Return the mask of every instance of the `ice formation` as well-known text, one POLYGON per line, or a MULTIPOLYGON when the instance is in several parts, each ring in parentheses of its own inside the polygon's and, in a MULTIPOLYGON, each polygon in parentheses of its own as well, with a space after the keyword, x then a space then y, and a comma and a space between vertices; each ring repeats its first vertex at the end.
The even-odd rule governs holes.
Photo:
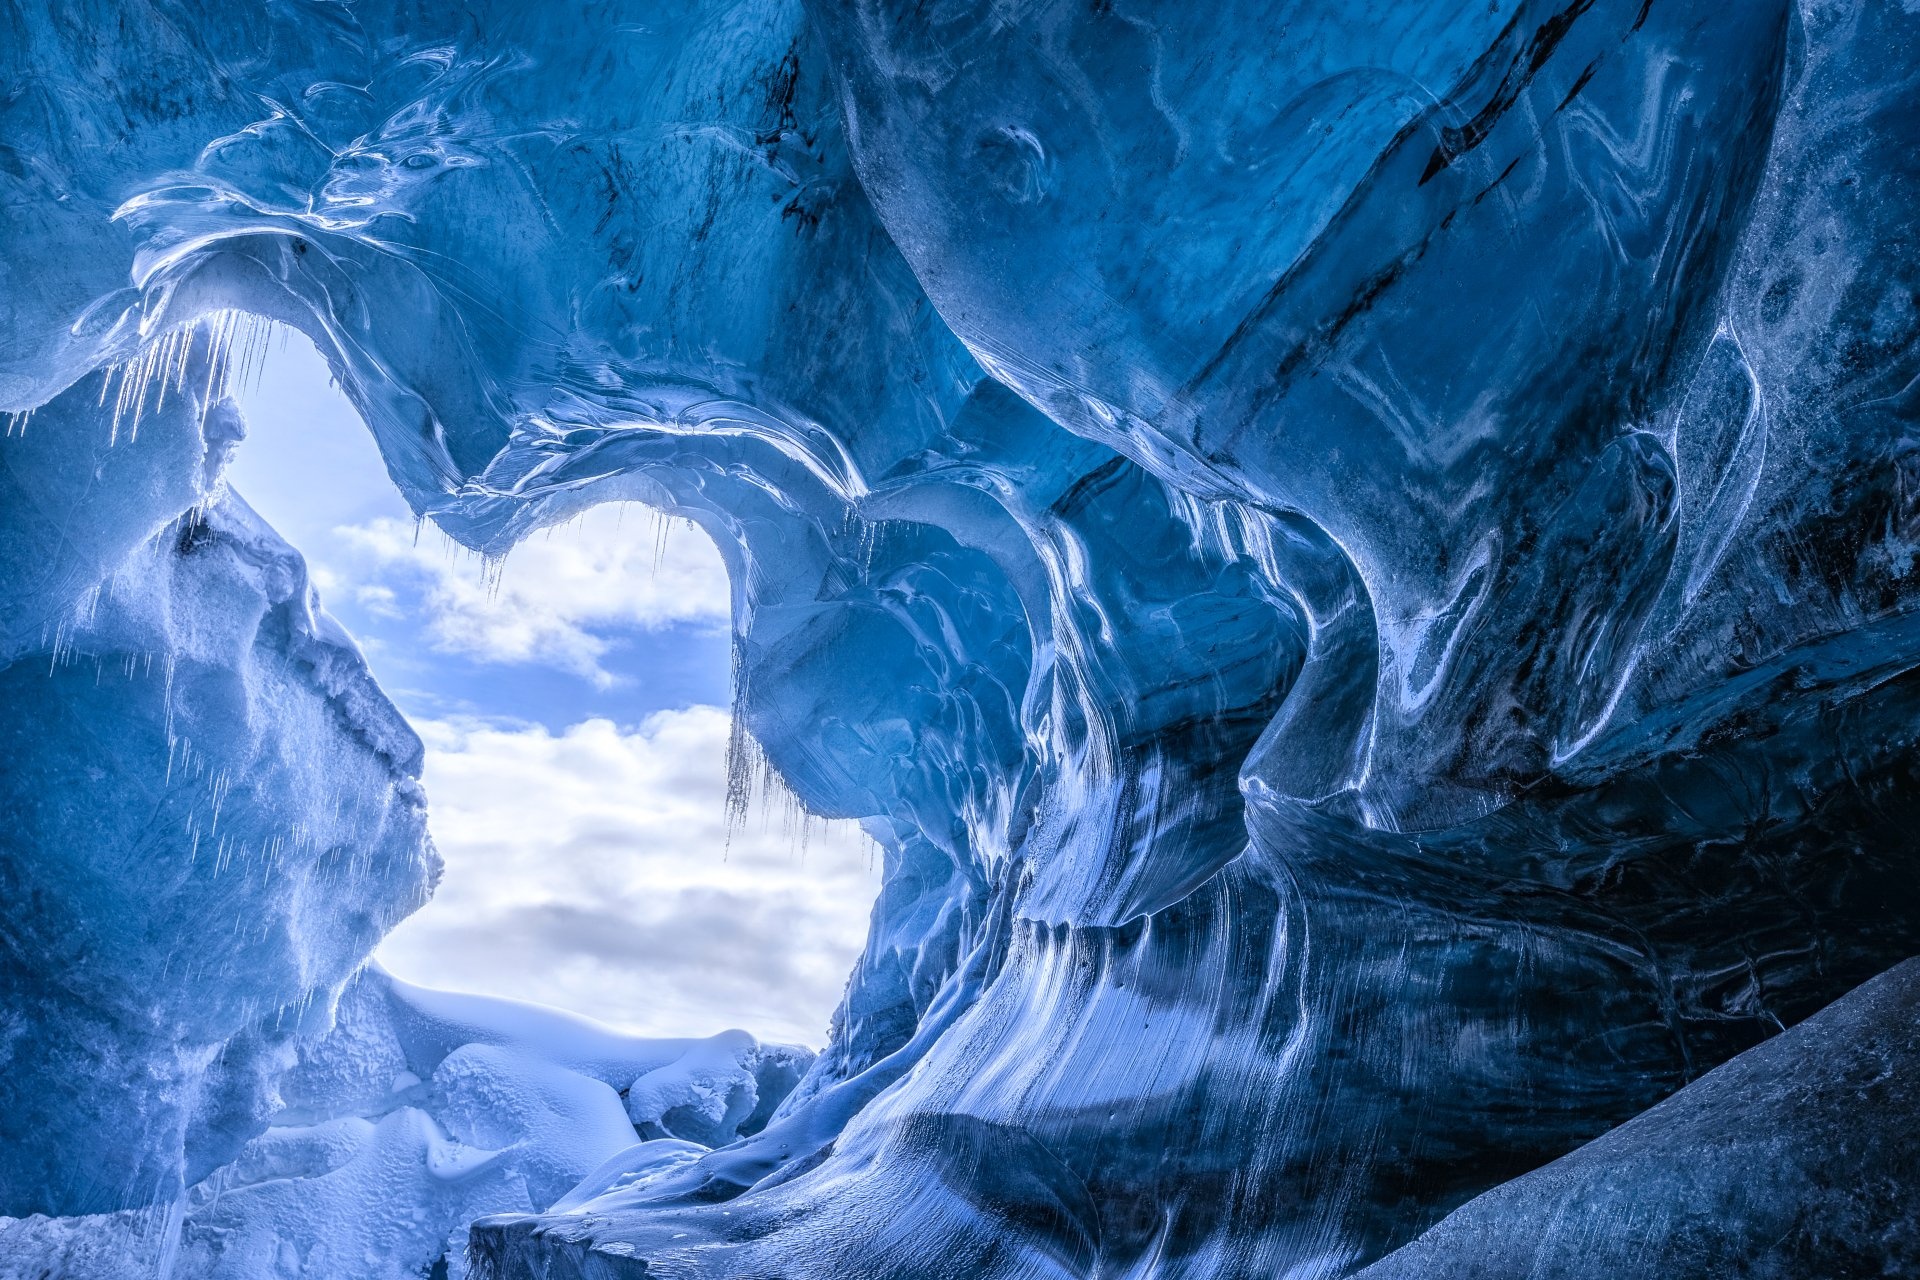
POLYGON ((158 358, 82 379, 6 437, 0 460, 0 595, 5 597, 0 798, 7 816, 0 871, 8 913, 0 964, 0 1106, 10 1118, 0 1153, 0 1213, 88 1214, 168 1200, 234 1156, 267 1111, 301 1032, 323 1026, 335 992, 386 930, 424 900, 439 866, 425 835, 419 741, 374 683, 352 643, 317 605, 300 557, 220 483, 220 469, 245 430, 230 401, 211 399, 221 373, 205 342, 168 337, 158 358))
MULTIPOLYGON (((1912 1160, 1869 1142, 1878 1178, 1806 1192, 1783 1176, 1719 1253, 1579 1247, 1699 1213, 1715 1183, 1649 1171, 1663 1140, 1697 1160, 1729 1069, 1773 1099, 1804 1057, 1902 1065, 1911 980, 1868 988, 1791 1040, 1761 1045, 1914 950, 1920 411, 1920 11, 1884 0, 1505 0, 881 5, 870 1, 87 3, 0 12, 0 206, 9 254, 0 270, 0 594, 7 600, 7 932, 0 939, 0 1212, 138 1216, 176 1269, 218 1223, 262 1276, 343 1274, 342 1247, 382 1252, 389 1207, 419 1207, 418 1248, 466 1244, 476 1277, 1228 1277, 1474 1274, 1563 1185, 1611 1188, 1558 1203, 1568 1267, 1661 1278, 1909 1254, 1912 1160), (286 1083, 343 1035, 375 974, 336 998, 374 939, 430 885, 410 736, 306 593, 296 559, 219 484, 222 370, 264 319, 299 326, 324 350, 414 509, 485 553, 601 501, 640 500, 705 527, 732 575, 742 791, 764 764, 818 814, 859 818, 886 852, 886 884, 826 1048, 774 1110, 799 1061, 732 1036, 610 1080, 535 1037, 481 1033, 363 1098, 338 1080, 290 1116, 286 1083), (414 1163, 405 1192, 337 1191, 391 1149, 414 1163), (506 1151, 485 1189, 436 1191, 420 1176, 506 1151), (329 1205, 317 1236, 274 1203, 329 1205)), ((79 1257, 94 1244, 67 1218, 27 1226, 79 1257)), ((1876 1094, 1876 1124, 1912 1127, 1909 1091, 1876 1094)), ((1837 1132, 1824 1103, 1805 1110, 1807 1143, 1837 1132)))

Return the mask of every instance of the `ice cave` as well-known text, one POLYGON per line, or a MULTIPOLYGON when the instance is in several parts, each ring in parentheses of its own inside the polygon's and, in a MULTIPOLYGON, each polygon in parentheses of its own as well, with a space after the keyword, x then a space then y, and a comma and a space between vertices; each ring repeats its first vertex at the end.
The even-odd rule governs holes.
MULTIPOLYGON (((1804 1280, 1920 1276, 1920 579, 1920 4, 1864 0, 0 0, 0 1276, 8 1280, 1804 1280), (484 559, 617 502, 697 525, 726 561, 735 805, 761 775, 817 820, 856 824, 879 849, 880 890, 837 1009, 808 1050, 755 1028, 645 1037, 565 1012, 401 981, 370 958, 440 881, 422 736, 324 600, 305 556, 229 482, 249 426, 238 389, 276 325, 315 345, 410 515, 484 559)), ((504 812, 553 803, 532 769, 493 786, 504 812)))

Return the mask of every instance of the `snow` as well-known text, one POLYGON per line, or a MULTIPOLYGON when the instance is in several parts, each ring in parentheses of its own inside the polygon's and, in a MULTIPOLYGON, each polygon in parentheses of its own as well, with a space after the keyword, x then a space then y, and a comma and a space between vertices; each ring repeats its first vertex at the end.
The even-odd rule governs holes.
POLYGON ((368 968, 347 987, 331 1030, 305 1044, 279 1083, 282 1106, 235 1157, 186 1192, 170 1225, 141 1210, 88 1218, 0 1220, 0 1278, 38 1280, 42 1267, 74 1280, 101 1280, 150 1271, 171 1255, 175 1275, 207 1280, 293 1280, 350 1275, 368 1280, 414 1280, 442 1261, 453 1280, 466 1276, 466 1226, 484 1215, 544 1211, 604 1167, 620 1166, 626 1186, 634 1181, 622 1154, 682 1160, 755 1130, 807 1066, 812 1054, 732 1031, 703 1040, 656 1040, 631 1036, 560 1011, 499 999, 424 990, 368 968), (653 1117, 676 1107, 675 1124, 699 1132, 708 1145, 677 1139, 643 1142, 629 1111, 653 1117), (716 1085, 739 1106, 700 1110, 716 1085), (627 1085, 645 1083, 637 1103, 627 1085))

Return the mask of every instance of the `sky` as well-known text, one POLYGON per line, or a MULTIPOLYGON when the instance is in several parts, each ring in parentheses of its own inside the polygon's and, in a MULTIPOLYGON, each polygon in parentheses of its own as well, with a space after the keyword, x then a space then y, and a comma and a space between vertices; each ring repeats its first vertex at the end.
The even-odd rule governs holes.
POLYGON ((724 809, 730 696, 727 581, 722 560, 703 532, 634 504, 610 504, 524 542, 494 571, 428 524, 418 525, 387 477, 372 438, 304 335, 280 329, 257 381, 238 393, 249 431, 228 475, 233 488, 305 555, 323 603, 358 640, 377 678, 424 739, 430 829, 447 867, 435 899, 387 938, 376 957, 398 976, 424 985, 540 1001, 648 1035, 705 1035, 738 1026, 766 1039, 819 1046, 862 941, 878 883, 879 853, 852 823, 799 819, 783 797, 763 797, 740 829, 729 831, 724 809))

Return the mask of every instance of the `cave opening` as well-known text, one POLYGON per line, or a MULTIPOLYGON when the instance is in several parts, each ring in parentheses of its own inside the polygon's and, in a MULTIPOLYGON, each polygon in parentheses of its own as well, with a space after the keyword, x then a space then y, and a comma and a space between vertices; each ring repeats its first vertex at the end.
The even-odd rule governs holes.
POLYGON ((727 567, 703 530, 635 502, 608 502, 531 536, 499 560, 477 556, 413 514, 388 478, 376 443, 309 338, 286 325, 268 324, 253 337, 254 354, 231 385, 248 428, 226 475, 231 488, 303 553, 322 604, 357 641, 376 677, 424 741, 429 827, 446 866, 434 898, 387 937, 374 958, 397 978, 429 988, 534 1001, 641 1035, 695 1037, 738 1026, 764 1039, 819 1047, 863 940, 879 877, 878 852, 855 823, 812 817, 782 785, 733 726, 727 567))

